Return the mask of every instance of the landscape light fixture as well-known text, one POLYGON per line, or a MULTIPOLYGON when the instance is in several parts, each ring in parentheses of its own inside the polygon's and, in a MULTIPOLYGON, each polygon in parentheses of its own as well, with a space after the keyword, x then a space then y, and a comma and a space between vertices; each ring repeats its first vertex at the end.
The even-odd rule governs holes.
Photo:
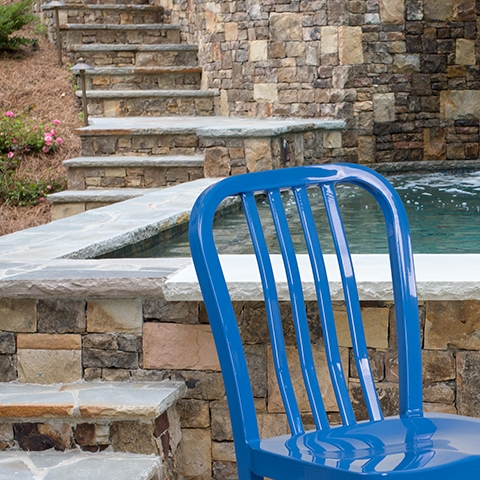
POLYGON ((84 119, 84 125, 87 126, 89 125, 88 120, 87 97, 86 92, 86 88, 85 71, 93 69, 93 67, 86 63, 83 58, 80 58, 77 64, 73 66, 70 70, 74 72, 75 74, 79 74, 81 79, 82 99, 82 104, 84 119))
POLYGON ((63 66, 61 47, 60 27, 59 18, 59 8, 67 5, 59 0, 53 0, 43 6, 43 9, 53 9, 54 13, 56 33, 56 40, 58 59, 58 63, 60 67, 63 66))

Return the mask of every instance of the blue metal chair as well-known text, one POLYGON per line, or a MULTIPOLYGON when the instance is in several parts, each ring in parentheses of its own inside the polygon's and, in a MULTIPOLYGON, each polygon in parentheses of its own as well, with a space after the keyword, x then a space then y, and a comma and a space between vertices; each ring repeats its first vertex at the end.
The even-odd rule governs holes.
POLYGON ((233 430, 239 476, 240 480, 259 480, 263 477, 290 480, 300 479, 341 480, 371 477, 434 480, 457 478, 480 479, 480 421, 455 415, 423 412, 421 353, 418 310, 410 235, 405 210, 394 189, 381 176, 366 168, 352 165, 322 165, 254 173, 227 178, 203 192, 193 208, 190 224, 190 242, 192 254, 214 336, 223 374, 233 430), (352 261, 334 188, 338 184, 351 184, 362 187, 376 199, 385 217, 393 286, 398 340, 399 416, 384 417, 370 367, 352 261), (249 375, 238 326, 219 258, 215 248, 212 227, 215 213, 221 201, 230 196, 240 196, 254 249, 263 287, 272 351, 277 379, 291 434, 267 439, 260 439, 249 375), (369 417, 369 421, 356 421, 340 356, 324 259, 313 217, 308 191, 311 187, 319 189, 326 209, 340 270, 356 365, 369 417), (313 273, 328 366, 342 425, 330 426, 315 369, 301 283, 301 276, 281 196, 283 190, 290 190, 294 197, 313 273), (316 429, 305 432, 289 371, 274 273, 255 199, 257 193, 267 196, 287 277, 302 375, 316 429))

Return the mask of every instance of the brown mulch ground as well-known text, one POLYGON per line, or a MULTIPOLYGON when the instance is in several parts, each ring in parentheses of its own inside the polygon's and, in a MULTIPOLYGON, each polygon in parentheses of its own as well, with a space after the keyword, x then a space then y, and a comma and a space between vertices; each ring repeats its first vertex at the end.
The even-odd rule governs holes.
MULTIPOLYGON (((80 155, 80 139, 72 132, 83 125, 80 118, 81 106, 74 94, 72 75, 67 64, 60 68, 57 64, 57 52, 55 46, 49 42, 45 34, 36 33, 32 27, 19 31, 19 35, 38 38, 38 48, 25 47, 18 53, 7 56, 0 54, 0 115, 9 110, 16 113, 30 111, 29 115, 42 124, 50 124, 54 118, 61 122, 57 129, 64 143, 54 154, 41 154, 25 157, 17 174, 23 178, 44 179, 61 176, 66 177, 66 170, 62 165, 62 161, 80 155)), ((0 235, 50 222, 50 205, 46 203, 31 207, 11 207, 0 203, 0 235)))

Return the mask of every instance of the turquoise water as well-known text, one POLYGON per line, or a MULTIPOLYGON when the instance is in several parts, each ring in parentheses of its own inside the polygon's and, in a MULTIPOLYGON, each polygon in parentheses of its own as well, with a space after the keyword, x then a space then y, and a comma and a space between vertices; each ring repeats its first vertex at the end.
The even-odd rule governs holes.
MULTIPOLYGON (((388 178, 402 198, 406 208, 412 233, 412 245, 415 253, 480 253, 480 172, 464 174, 413 174, 396 176, 388 178)), ((358 187, 337 187, 337 194, 350 246, 353 253, 387 253, 384 223, 382 213, 371 196, 358 187)), ((220 218, 215 224, 215 236, 220 253, 245 254, 253 252, 249 239, 246 224, 242 217, 242 212, 220 218)), ((134 256, 140 257, 156 257, 189 256, 188 238, 186 232, 134 256)), ((333 253, 333 247, 325 217, 320 195, 318 189, 313 189, 309 196, 316 216, 321 243, 325 253, 333 253)), ((284 201, 297 251, 301 253, 305 251, 302 233, 294 220, 296 207, 291 197, 285 196, 284 201)), ((265 235, 273 253, 277 252, 275 236, 267 202, 259 200, 259 209, 265 220, 265 235)))

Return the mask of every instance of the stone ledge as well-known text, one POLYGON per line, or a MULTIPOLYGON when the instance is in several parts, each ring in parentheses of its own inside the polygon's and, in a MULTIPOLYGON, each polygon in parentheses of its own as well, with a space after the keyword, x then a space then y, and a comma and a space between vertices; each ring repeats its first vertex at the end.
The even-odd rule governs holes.
POLYGON ((412 172, 419 173, 425 173, 438 172, 442 173, 447 172, 471 171, 476 171, 480 169, 480 160, 459 160, 427 161, 413 162, 390 162, 370 164, 363 164, 363 165, 381 173, 408 173, 412 172))
POLYGON ((80 383, 57 385, 44 385, 7 383, 3 384, 0 394, 0 418, 4 421, 17 421, 21 420, 38 421, 51 418, 76 421, 87 420, 128 420, 133 419, 141 421, 150 420, 157 418, 182 397, 186 389, 185 383, 180 382, 163 381, 148 383, 80 383))
MULTIPOLYGON (((182 98, 199 97, 203 98, 210 97, 214 97, 217 93, 212 90, 195 90, 190 90, 86 90, 87 98, 105 99, 130 98, 182 98)), ((82 97, 82 90, 76 90, 76 96, 80 98, 82 97)))
POLYGON ((90 479, 99 478, 106 480, 156 480, 162 478, 162 462, 160 458, 155 456, 120 453, 98 453, 92 454, 80 452, 22 452, 18 451, 12 452, 0 452, 0 480, 34 480, 46 478, 50 480, 90 479))
POLYGON ((173 30, 177 30, 180 28, 178 25, 170 24, 159 23, 155 24, 65 24, 60 26, 60 29, 64 31, 76 31, 99 30, 121 30, 126 31, 139 30, 143 31, 148 30, 160 31, 173 30))
POLYGON ((53 10, 57 8, 64 11, 73 10, 103 10, 126 11, 134 10, 143 11, 164 11, 164 6, 154 5, 149 4, 147 5, 125 4, 124 5, 118 4, 80 4, 70 3, 64 6, 56 7, 52 7, 47 4, 42 5, 42 10, 53 10))
POLYGON ((119 156, 97 157, 82 157, 72 158, 63 162, 63 165, 68 168, 113 167, 182 167, 203 166, 204 161, 204 157, 200 155, 193 156, 175 155, 169 156, 139 155, 137 156, 119 156))
POLYGON ((155 75, 179 73, 202 73, 202 67, 192 66, 170 66, 148 67, 134 67, 98 67, 85 71, 85 76, 104 75, 155 75))
POLYGON ((55 204, 81 202, 88 202, 109 203, 120 202, 145 195, 162 189, 129 188, 124 188, 120 189, 109 189, 87 190, 68 190, 49 195, 46 200, 55 204))
POLYGON ((151 45, 145 44, 93 44, 91 45, 71 45, 66 49, 70 52, 113 52, 117 51, 140 52, 154 52, 177 51, 198 51, 198 46, 186 44, 155 44, 151 45))

